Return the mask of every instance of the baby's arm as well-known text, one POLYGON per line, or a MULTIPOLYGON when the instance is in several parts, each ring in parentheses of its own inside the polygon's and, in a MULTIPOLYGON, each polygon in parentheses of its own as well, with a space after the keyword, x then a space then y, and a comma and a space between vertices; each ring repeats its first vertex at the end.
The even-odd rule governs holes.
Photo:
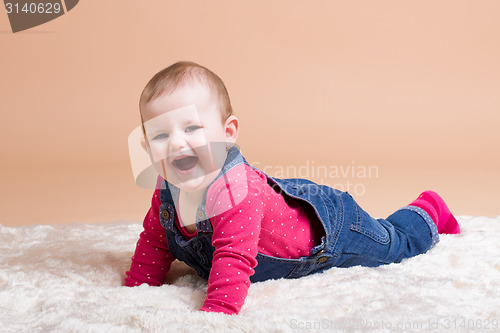
MULTIPOLYGON (((232 187, 232 196, 237 198, 238 194, 245 198, 234 206, 227 195, 213 193, 209 193, 212 204, 207 203, 207 211, 210 215, 213 228, 212 244, 215 248, 208 283, 207 297, 201 310, 211 312, 222 312, 228 314, 238 314, 245 300, 250 283, 250 276, 254 274, 254 269, 257 264, 256 258, 257 254, 263 209, 263 202, 255 192, 244 187, 248 184, 240 184, 242 186, 232 187)), ((226 186, 222 186, 222 192, 228 191, 226 186)))
POLYGON ((156 189, 153 195, 151 206, 144 219, 143 225, 144 229, 137 243, 135 253, 132 259, 130 270, 126 272, 127 276, 125 279, 125 286, 136 286, 145 283, 156 286, 162 285, 166 274, 169 270, 170 266, 174 259, 169 252, 165 237, 165 230, 161 225, 159 219, 160 195, 160 190, 156 189))
POLYGON ((260 213, 252 212, 237 206, 236 212, 232 212, 224 215, 223 219, 219 216, 211 219, 214 230, 213 235, 213 244, 216 249, 213 256, 212 266, 208 282, 207 297, 201 310, 212 312, 222 312, 228 314, 237 314, 240 310, 247 295, 247 291, 250 285, 250 277, 254 272, 253 268, 257 265, 256 257, 260 226, 260 213), (248 217, 255 218, 255 222, 248 221, 248 217))

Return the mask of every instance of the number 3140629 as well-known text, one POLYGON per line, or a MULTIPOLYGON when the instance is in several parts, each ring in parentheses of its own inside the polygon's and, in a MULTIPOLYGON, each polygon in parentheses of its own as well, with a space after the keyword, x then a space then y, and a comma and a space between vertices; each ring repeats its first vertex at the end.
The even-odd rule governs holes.
POLYGON ((5 3, 7 14, 11 14, 12 13, 17 14, 21 13, 30 14, 57 14, 61 12, 61 5, 58 3, 25 3, 22 6, 18 3, 5 3))

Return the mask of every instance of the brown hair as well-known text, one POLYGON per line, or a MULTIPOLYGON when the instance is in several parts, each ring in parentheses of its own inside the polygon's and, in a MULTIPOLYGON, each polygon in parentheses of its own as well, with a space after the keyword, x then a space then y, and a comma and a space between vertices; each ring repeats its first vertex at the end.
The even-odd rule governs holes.
MULTIPOLYGON (((139 108, 143 105, 157 98, 163 94, 170 94, 183 84, 190 82, 197 82, 205 85, 209 88, 211 93, 214 97, 220 109, 222 120, 223 122, 233 113, 228 92, 222 80, 214 73, 207 68, 193 62, 185 61, 179 61, 155 74, 145 87, 140 97, 139 108)), ((141 115, 141 123, 142 121, 142 113, 141 115)))

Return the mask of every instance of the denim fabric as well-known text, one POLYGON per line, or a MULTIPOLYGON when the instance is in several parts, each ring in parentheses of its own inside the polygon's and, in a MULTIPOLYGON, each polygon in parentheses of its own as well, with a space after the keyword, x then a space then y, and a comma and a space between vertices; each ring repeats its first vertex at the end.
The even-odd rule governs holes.
MULTIPOLYGON (((436 227, 425 211, 412 206, 403 207, 385 219, 374 219, 362 209, 347 192, 342 192, 324 185, 319 185, 304 179, 278 179, 266 175, 269 183, 275 191, 302 201, 306 205, 312 206, 323 226, 325 233, 320 244, 313 248, 309 256, 296 259, 277 258, 259 253, 256 258, 258 262, 255 272, 250 278, 252 282, 283 278, 297 278, 310 274, 320 272, 332 267, 346 267, 359 265, 374 267, 379 265, 399 262, 404 259, 424 253, 439 241, 436 227)), ((204 210, 206 195, 198 208, 196 216, 197 237, 186 241, 175 223, 175 204, 180 190, 164 180, 161 189, 160 221, 165 230, 169 249, 172 255, 195 269, 201 277, 208 278, 214 250, 212 243, 212 226, 204 210)), ((247 162, 236 147, 231 147, 228 152, 228 157, 217 178, 221 177, 236 165, 247 162)))

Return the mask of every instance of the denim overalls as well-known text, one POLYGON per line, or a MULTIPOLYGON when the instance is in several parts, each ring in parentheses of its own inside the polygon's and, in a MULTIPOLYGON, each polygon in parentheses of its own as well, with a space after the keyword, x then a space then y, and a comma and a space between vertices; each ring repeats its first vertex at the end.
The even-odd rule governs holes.
MULTIPOLYGON (((346 267, 359 265, 372 267, 396 262, 425 252, 439 241, 437 228, 427 213, 418 207, 409 206, 401 208, 386 219, 374 219, 361 209, 347 192, 342 192, 324 185, 319 185, 304 179, 279 179, 267 176, 269 184, 279 193, 303 201, 303 205, 312 205, 326 233, 321 239, 321 243, 312 249, 309 256, 296 259, 287 259, 274 257, 258 253, 257 257, 258 265, 254 268, 255 274, 250 277, 251 282, 282 278, 297 278, 333 267, 346 267)), ((175 204, 180 190, 164 180, 161 186, 160 222, 165 229, 170 253, 177 259, 194 268, 202 278, 208 279, 215 249, 212 245, 212 226, 205 210, 206 195, 197 210, 196 219, 197 235, 192 239, 186 241, 175 223, 175 204)), ((249 165, 237 148, 234 146, 229 149, 227 158, 217 178, 221 177, 233 167, 242 163, 249 165)))

